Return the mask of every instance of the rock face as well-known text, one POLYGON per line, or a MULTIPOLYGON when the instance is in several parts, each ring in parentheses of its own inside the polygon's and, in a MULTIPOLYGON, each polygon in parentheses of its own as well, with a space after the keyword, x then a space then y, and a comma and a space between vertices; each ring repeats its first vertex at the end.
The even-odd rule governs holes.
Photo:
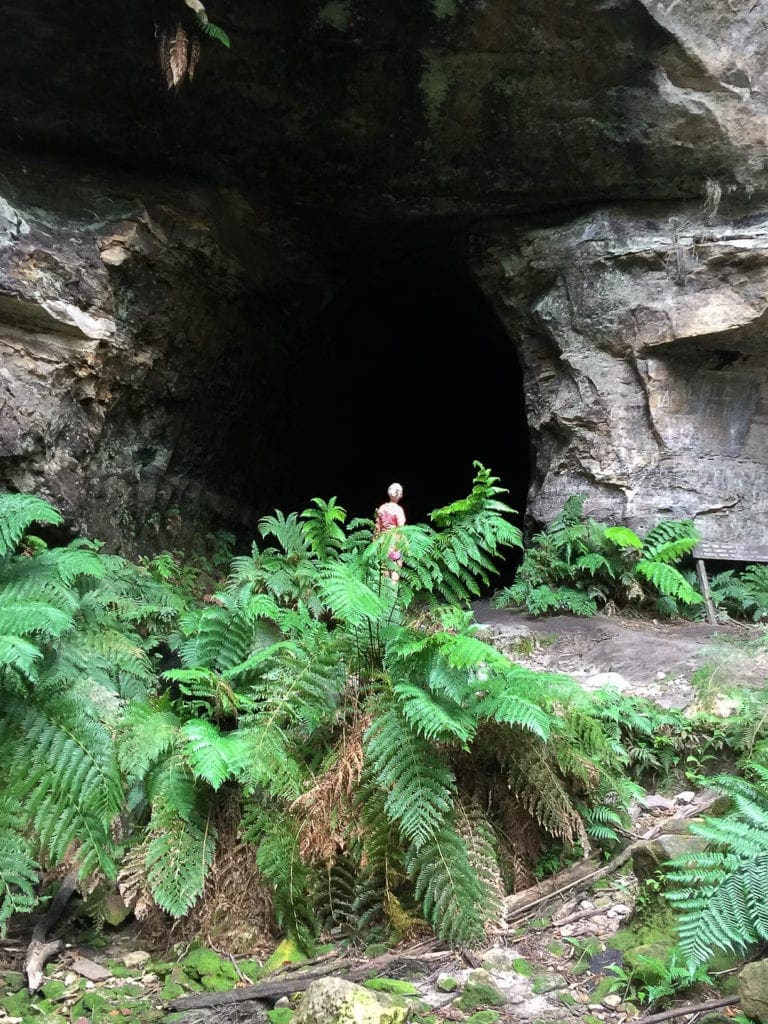
POLYGON ((552 0, 369 0, 232 0, 207 6, 234 41, 230 52, 206 38, 196 80, 176 93, 165 88, 155 53, 155 35, 180 23, 194 33, 192 11, 180 0, 146 0, 120 5, 43 0, 9 5, 0 48, 0 262, 0 483, 53 497, 74 526, 134 550, 169 545, 207 516, 252 530, 255 516, 278 501, 291 471, 291 451, 278 425, 291 425, 293 368, 313 344, 313 324, 347 277, 388 248, 399 257, 429 244, 473 273, 502 321, 523 367, 534 464, 529 512, 547 522, 575 490, 587 493, 589 513, 645 529, 660 518, 691 516, 705 538, 764 539, 767 485, 768 397, 764 326, 768 320, 768 220, 761 211, 768 191, 768 25, 754 0, 552 0))
POLYGON ((511 247, 508 236, 484 239, 479 271, 512 337, 517 337, 525 371, 529 421, 538 455, 536 493, 531 512, 542 521, 552 519, 570 493, 586 492, 592 514, 646 528, 662 518, 691 517, 703 538, 755 539, 755 526, 763 522, 768 505, 768 465, 763 454, 768 444, 768 355, 763 338, 768 316, 768 220, 758 215, 730 222, 706 223, 692 210, 644 217, 603 209, 564 227, 528 233, 511 247))
POLYGON ((130 551, 182 542, 209 516, 254 530, 252 507, 237 502, 238 491, 257 492, 274 471, 277 454, 265 429, 234 449, 232 441, 258 402, 268 426, 285 405, 265 370, 282 338, 284 311, 277 312, 270 290, 269 274, 279 277, 282 290, 291 276, 273 245, 260 241, 256 214, 240 201, 164 188, 141 200, 131 193, 131 182, 107 190, 96 182, 26 180, 22 187, 30 212, 18 205, 18 189, 7 176, 0 185, 7 198, 0 199, 0 479, 5 485, 46 495, 62 509, 72 526, 130 551), (227 242, 228 231, 239 236, 234 247, 227 242))

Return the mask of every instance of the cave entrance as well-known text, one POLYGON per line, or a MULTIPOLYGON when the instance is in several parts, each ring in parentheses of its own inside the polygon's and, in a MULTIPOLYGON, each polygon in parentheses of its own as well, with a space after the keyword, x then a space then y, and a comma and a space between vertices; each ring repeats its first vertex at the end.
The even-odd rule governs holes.
POLYGON ((523 517, 530 480, 529 435, 525 413, 522 373, 513 343, 467 269, 421 259, 399 260, 354 272, 316 322, 299 365, 294 365, 293 386, 300 394, 284 449, 291 466, 293 505, 302 509, 312 497, 336 495, 351 516, 371 516, 393 479, 404 484, 404 505, 410 522, 424 521, 429 511, 469 492, 475 459, 490 467, 509 490, 509 502, 523 517))

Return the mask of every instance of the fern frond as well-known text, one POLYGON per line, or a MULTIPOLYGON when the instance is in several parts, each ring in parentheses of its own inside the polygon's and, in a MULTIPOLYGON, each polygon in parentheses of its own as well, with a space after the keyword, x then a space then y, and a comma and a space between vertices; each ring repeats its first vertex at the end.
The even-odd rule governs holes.
POLYGON ((440 826, 452 807, 455 780, 447 766, 438 758, 431 745, 413 732, 402 716, 393 708, 377 717, 366 733, 366 762, 379 785, 388 791, 385 807, 387 815, 398 824, 404 837, 417 849, 424 845, 440 826))
POLYGON ((406 857, 406 870, 414 885, 414 896, 421 905, 426 918, 433 926, 439 937, 445 941, 470 947, 480 945, 485 938, 484 923, 494 916, 497 902, 488 885, 482 882, 471 862, 467 846, 459 833, 454 819, 448 818, 439 830, 434 832, 430 839, 418 847, 413 847, 406 857))
POLYGON ((154 833, 147 847, 146 856, 146 867, 147 879, 153 898, 159 907, 174 917, 182 917, 193 907, 202 893, 214 858, 216 842, 216 832, 209 820, 192 820, 168 813, 154 814, 150 826, 154 833))
POLYGON ((623 526, 610 526, 605 529, 604 534, 605 538, 614 544, 619 547, 639 550, 643 548, 643 540, 632 530, 623 526))
POLYGON ((696 605, 704 603, 702 597, 675 567, 664 562, 655 562, 644 559, 637 563, 636 572, 651 582, 663 595, 675 598, 689 605, 696 605))
POLYGON ((0 938, 5 935, 8 922, 12 915, 29 913, 38 903, 36 892, 38 877, 38 866, 33 856, 31 844, 23 829, 25 816, 19 802, 8 796, 1 796, 0 801, 0 938))
POLYGON ((62 515, 47 502, 37 496, 25 494, 0 494, 0 559, 16 549, 22 537, 32 523, 37 522, 53 525, 59 525, 63 522, 62 515))

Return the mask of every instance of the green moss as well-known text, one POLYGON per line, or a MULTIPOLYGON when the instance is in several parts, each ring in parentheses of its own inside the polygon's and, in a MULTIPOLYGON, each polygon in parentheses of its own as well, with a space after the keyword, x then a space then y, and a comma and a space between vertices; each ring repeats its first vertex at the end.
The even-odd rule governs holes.
POLYGON ((566 990, 557 992, 557 997, 560 1002, 569 1007, 575 1006, 577 1001, 571 992, 566 990))
POLYGON ((67 987, 63 981, 57 980, 51 980, 42 985, 41 990, 44 997, 49 1000, 58 1000, 65 992, 67 987))
POLYGON ((566 947, 564 943, 559 940, 553 940, 548 945, 547 949, 550 954, 557 957, 563 957, 566 951, 566 947))
POLYGON ((271 1024, 289 1024, 295 1014, 293 1009, 286 1007, 280 1007, 267 1011, 267 1017, 271 1024))
POLYGON ((372 943, 365 948, 364 953, 366 957, 374 958, 385 955, 388 952, 389 948, 385 943, 372 943))
POLYGON ((227 991, 233 987, 232 979, 218 974, 212 975, 203 975, 200 980, 204 990, 214 992, 227 991))
POLYGON ((432 0, 433 13, 438 20, 454 17, 458 11, 458 5, 457 0, 432 0))
POLYGON ((185 989, 180 985, 170 980, 167 979, 161 991, 161 996, 165 1001, 170 1001, 184 995, 185 989))
POLYGON ((8 992, 13 993, 20 991, 26 984, 25 977, 19 972, 10 971, 0 974, 0 983, 8 992))
POLYGON ((29 994, 25 989, 12 994, 0 998, 0 1005, 10 1017, 20 1017, 27 1021, 30 1002, 30 998, 29 994))
POLYGON ((318 12, 318 16, 319 20, 340 31, 344 31, 348 28, 352 14, 351 3, 347 0, 329 0, 318 12))
POLYGON ((200 979, 213 976, 224 978, 235 984, 238 979, 237 973, 231 962, 223 959, 211 950, 201 947, 190 951, 181 961, 181 965, 186 973, 192 977, 200 979))
POLYGON ((425 111, 428 122, 433 125, 439 117, 444 103, 448 96, 450 89, 450 79, 441 57, 433 54, 426 55, 424 68, 420 82, 420 87, 423 94, 425 111))
POLYGON ((517 958, 512 961, 512 966, 515 972, 524 977, 532 977, 534 973, 534 967, 524 958, 517 958))
POLYGON ((459 986, 458 982, 453 977, 447 977, 438 980, 436 984, 436 988, 439 992, 448 993, 456 991, 459 986))
POLYGON ((500 1015, 497 1011, 489 1010, 485 1010, 475 1013, 466 1020, 465 1024, 496 1024, 496 1022, 500 1020, 500 1015))
POLYGON ((276 970, 288 963, 299 963, 307 960, 307 955, 294 937, 286 937, 277 947, 273 953, 265 963, 264 968, 265 973, 276 970))
POLYGON ((456 1005, 461 1010, 465 1012, 472 1012, 480 1007, 489 1006, 500 1006, 506 1002, 504 995, 492 984, 468 980, 463 992, 456 1005))
POLYGON ((257 981, 264 975, 265 971, 261 964, 253 960, 245 960, 238 963, 238 967, 241 973, 253 983, 257 981))
POLYGON ((132 977, 132 972, 120 962, 116 960, 107 960, 107 965, 115 978, 123 978, 132 977))
POLYGON ((419 995, 419 991, 411 982, 388 978, 376 977, 367 980, 363 982, 364 987, 368 988, 375 991, 379 991, 406 996, 414 996, 419 995))

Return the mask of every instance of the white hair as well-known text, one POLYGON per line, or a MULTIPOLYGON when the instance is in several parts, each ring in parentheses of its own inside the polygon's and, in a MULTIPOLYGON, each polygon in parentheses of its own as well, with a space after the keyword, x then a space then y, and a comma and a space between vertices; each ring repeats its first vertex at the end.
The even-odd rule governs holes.
POLYGON ((393 483, 388 487, 387 492, 388 496, 391 500, 395 500, 403 496, 403 488, 401 484, 397 483, 393 483))

